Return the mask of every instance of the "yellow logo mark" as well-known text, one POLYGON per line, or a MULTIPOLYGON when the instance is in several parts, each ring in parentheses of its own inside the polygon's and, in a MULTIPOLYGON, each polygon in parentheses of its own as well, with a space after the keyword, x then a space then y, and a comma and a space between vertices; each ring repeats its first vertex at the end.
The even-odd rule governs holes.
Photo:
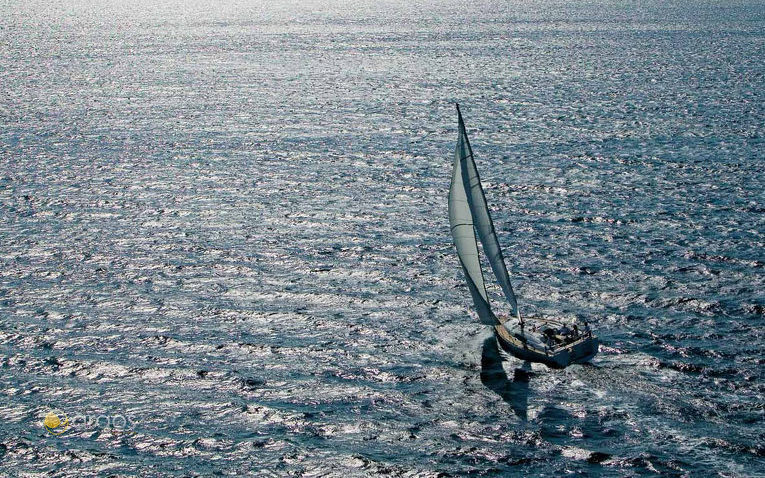
POLYGON ((52 435, 61 435, 69 428, 69 420, 67 415, 63 412, 59 410, 51 410, 45 417, 43 421, 44 428, 52 435))

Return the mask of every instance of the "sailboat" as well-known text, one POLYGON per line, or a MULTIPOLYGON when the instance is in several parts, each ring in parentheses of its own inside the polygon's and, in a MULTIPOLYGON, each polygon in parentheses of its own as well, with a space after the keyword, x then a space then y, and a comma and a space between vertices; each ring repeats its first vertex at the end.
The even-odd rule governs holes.
POLYGON ((457 104, 459 134, 455 155, 448 201, 450 227, 464 275, 480 322, 492 327, 497 341, 501 349, 524 361, 540 363, 556 369, 564 368, 571 364, 587 362, 595 356, 598 350, 599 342, 585 321, 570 322, 559 319, 521 316, 481 183, 460 110, 457 104), (477 245, 479 240, 499 286, 510 308, 510 315, 496 314, 492 309, 487 291, 477 245))

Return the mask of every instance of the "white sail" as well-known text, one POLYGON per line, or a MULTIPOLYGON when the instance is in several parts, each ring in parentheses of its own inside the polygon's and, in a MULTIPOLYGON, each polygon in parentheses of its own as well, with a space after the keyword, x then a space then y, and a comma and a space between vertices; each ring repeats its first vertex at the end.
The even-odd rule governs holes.
POLYGON ((461 114, 458 106, 459 136, 457 151, 462 167, 462 176, 467 199, 476 231, 495 276, 506 298, 511 306, 513 315, 519 316, 516 298, 511 285, 501 249, 489 211, 478 173, 461 114))
POLYGON ((487 295, 478 253, 478 248, 475 234, 473 218, 467 196, 463 176, 466 145, 467 138, 464 134, 464 128, 460 128, 460 133, 456 150, 449 194, 448 204, 450 225, 457 251, 476 310, 482 323, 489 325, 495 325, 499 323, 491 310, 487 295))

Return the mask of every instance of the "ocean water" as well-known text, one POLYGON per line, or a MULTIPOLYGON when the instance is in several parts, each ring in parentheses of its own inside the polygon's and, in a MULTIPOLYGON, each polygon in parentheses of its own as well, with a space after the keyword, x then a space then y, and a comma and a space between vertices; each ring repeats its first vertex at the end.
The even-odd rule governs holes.
POLYGON ((765 152, 765 4, 755 1, 453 1, 106 2, 13 0, 0 3, 0 471, 2 476, 509 476, 765 476, 765 254, 765 152), (446 198, 457 132, 454 102, 460 102, 522 313, 587 318, 604 344, 592 364, 556 371, 536 367, 529 381, 514 380, 515 361, 501 361, 488 329, 476 323, 449 233, 446 198), (45 430, 42 419, 51 411, 70 422, 45 430))

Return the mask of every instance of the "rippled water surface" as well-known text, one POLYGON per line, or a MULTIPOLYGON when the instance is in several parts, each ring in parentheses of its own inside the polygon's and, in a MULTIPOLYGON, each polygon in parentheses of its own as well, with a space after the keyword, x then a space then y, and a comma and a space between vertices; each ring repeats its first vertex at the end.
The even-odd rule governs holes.
POLYGON ((640 475, 753 476, 765 474, 764 271, 765 6, 760 2, 606 1, 356 2, 10 2, 0 3, 0 475, 45 476, 247 474, 368 476, 640 475), (446 195, 456 138, 455 102, 460 101, 523 313, 588 318, 604 343, 593 364, 555 371, 539 367, 528 382, 514 380, 515 362, 501 362, 489 332, 474 319, 448 229, 446 195), (69 415, 72 425, 59 437, 45 431, 41 420, 51 408, 69 415))

